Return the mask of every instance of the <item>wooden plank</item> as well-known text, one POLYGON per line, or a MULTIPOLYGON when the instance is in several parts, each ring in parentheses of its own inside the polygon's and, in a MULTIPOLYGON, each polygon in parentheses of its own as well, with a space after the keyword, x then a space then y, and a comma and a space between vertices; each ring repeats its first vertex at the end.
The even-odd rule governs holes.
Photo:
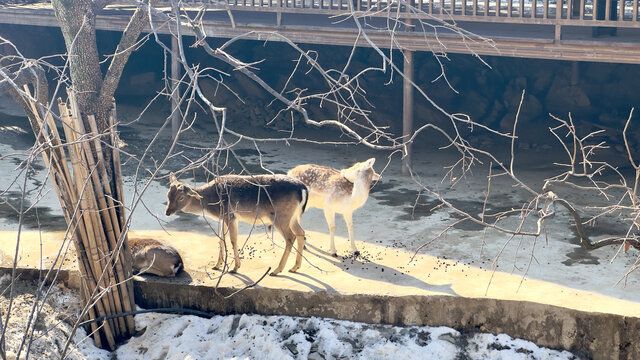
POLYGON ((488 17, 489 15, 489 0, 485 0, 484 3, 484 15, 488 17))
POLYGON ((513 0, 506 0, 508 1, 507 10, 507 17, 511 17, 512 15, 512 6, 513 0))
POLYGON ((606 0, 605 3, 605 20, 611 20, 611 0, 606 0))
POLYGON ((546 19, 548 18, 549 2, 549 0, 544 0, 543 5, 543 18, 546 19))
POLYGON ((496 2, 495 16, 498 17, 500 16, 500 13, 501 1, 499 0, 494 1, 496 2))
MULTIPOLYGON (((414 88, 412 83, 414 78, 414 57, 412 51, 404 51, 403 75, 403 137, 405 141, 413 132, 414 108, 414 88)), ((405 154, 402 160, 402 174, 406 176, 410 175, 411 159, 411 146, 407 145, 405 154)))
POLYGON ((584 20, 585 1, 586 0, 579 0, 580 2, 579 18, 580 20, 584 20))
POLYGON ((478 4, 478 0, 473 0, 472 16, 476 16, 478 14, 477 12, 478 4))
POLYGON ((618 0, 618 15, 619 13, 617 20, 621 22, 624 21, 624 15, 625 1, 623 0, 618 0))
POLYGON ((567 0, 567 14, 566 18, 569 19, 571 19, 573 15, 573 0, 567 0))
POLYGON ((519 3, 519 17, 522 18, 524 17, 524 0, 520 0, 519 3))
POLYGON ((633 23, 637 22, 638 16, 638 4, 640 1, 640 0, 634 0, 633 3, 632 21, 633 23))

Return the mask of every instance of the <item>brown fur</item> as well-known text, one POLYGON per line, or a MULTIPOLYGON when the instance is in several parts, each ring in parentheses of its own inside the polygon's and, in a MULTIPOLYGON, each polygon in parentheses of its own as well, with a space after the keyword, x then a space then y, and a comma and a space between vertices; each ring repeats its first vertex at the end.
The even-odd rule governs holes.
POLYGON ((183 267, 183 262, 181 256, 175 248, 168 244, 155 239, 145 238, 130 238, 128 243, 132 254, 132 265, 134 272, 148 273, 160 276, 169 277, 174 277, 183 267))
POLYGON ((228 175, 220 176, 203 186, 195 187, 179 181, 172 174, 170 188, 167 194, 168 203, 165 213, 168 217, 178 211, 207 216, 220 222, 222 226, 219 257, 215 268, 221 268, 224 262, 225 250, 224 238, 228 231, 234 253, 235 265, 232 271, 236 271, 241 266, 237 246, 238 221, 254 224, 272 224, 285 239, 286 243, 284 254, 278 266, 270 275, 276 275, 281 272, 290 253, 294 240, 297 240, 298 249, 296 259, 296 265, 289 271, 294 272, 301 266, 302 250, 304 243, 304 231, 298 222, 305 209, 309 191, 302 182, 284 175, 260 175, 250 176, 228 175))

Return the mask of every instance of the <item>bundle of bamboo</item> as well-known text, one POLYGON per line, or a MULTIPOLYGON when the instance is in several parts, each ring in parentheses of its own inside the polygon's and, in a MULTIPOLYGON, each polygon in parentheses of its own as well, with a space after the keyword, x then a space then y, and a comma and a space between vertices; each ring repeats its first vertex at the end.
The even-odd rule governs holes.
MULTIPOLYGON (((53 185, 58 195, 76 250, 78 263, 82 278, 82 293, 85 304, 83 316, 90 319, 107 318, 100 322, 91 322, 89 326, 97 346, 113 349, 118 341, 130 337, 134 331, 133 316, 110 317, 132 311, 135 307, 133 290, 130 254, 127 248, 126 221, 120 159, 118 145, 119 141, 115 126, 115 109, 112 114, 108 133, 99 134, 94 116, 83 116, 78 112, 74 93, 69 89, 69 106, 58 98, 58 107, 66 141, 62 141, 50 111, 36 119, 40 128, 40 143, 44 160, 49 168, 53 185), (68 166, 67 157, 72 166, 68 166)), ((31 103, 34 114, 40 114, 35 103, 31 103)))

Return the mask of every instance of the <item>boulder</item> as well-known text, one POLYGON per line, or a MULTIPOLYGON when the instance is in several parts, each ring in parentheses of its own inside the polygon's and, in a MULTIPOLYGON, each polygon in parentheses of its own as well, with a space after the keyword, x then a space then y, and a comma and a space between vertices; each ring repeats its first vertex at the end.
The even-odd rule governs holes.
POLYGON ((555 115, 565 114, 569 112, 577 114, 585 114, 590 110, 591 102, 585 91, 580 86, 568 86, 564 86, 552 87, 547 94, 546 99, 546 106, 548 111, 555 115))

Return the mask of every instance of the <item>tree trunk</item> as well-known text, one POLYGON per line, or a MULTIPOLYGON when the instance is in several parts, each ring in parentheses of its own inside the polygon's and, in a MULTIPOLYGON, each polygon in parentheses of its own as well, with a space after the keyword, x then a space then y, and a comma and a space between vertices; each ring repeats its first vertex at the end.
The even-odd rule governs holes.
MULTIPOLYGON (((113 97, 123 69, 142 30, 146 24, 146 18, 143 11, 139 9, 135 12, 123 34, 122 38, 108 68, 107 74, 103 77, 98 50, 95 26, 96 16, 107 1, 98 0, 52 0, 52 5, 64 38, 69 58, 69 72, 79 118, 87 133, 95 129, 98 135, 103 135, 100 140, 109 146, 91 146, 86 148, 97 159, 106 166, 102 181, 94 183, 99 194, 102 190, 100 182, 107 180, 108 186, 103 189, 121 189, 120 179, 113 174, 120 174, 119 163, 114 157, 112 139, 109 135, 111 124, 109 120, 113 106, 113 97)), ((122 280, 121 275, 130 276, 131 272, 130 256, 125 233, 122 249, 124 255, 117 260, 108 268, 106 278, 122 280), (119 272, 120 276, 115 275, 119 272)), ((121 191, 105 191, 107 200, 115 199, 115 211, 122 215, 115 224, 118 228, 113 229, 116 235, 125 232, 124 211, 123 203, 124 197, 121 191)), ((132 296, 133 292, 131 280, 127 278, 126 285, 130 299, 121 298, 122 302, 127 302, 123 308, 135 309, 132 296)), ((119 332, 120 339, 130 337, 134 330, 132 321, 119 332)), ((99 248, 114 249, 114 243, 101 245, 105 239, 99 236, 95 240, 99 248)), ((114 205, 103 208, 99 206, 98 212, 104 215, 104 211, 113 211, 114 205)), ((119 313, 115 311, 107 316, 119 313)), ((112 340, 109 347, 113 346, 112 340)), ((104 346, 109 342, 103 342, 104 346)), ((88 261, 92 259, 82 259, 88 261)))
POLYGON ((52 5, 63 35, 70 60, 69 70, 72 86, 78 95, 77 102, 83 117, 94 114, 100 133, 108 128, 108 115, 111 104, 111 98, 107 104, 98 100, 102 86, 102 72, 100 66, 95 27, 96 11, 92 2, 88 0, 53 0, 52 5))

